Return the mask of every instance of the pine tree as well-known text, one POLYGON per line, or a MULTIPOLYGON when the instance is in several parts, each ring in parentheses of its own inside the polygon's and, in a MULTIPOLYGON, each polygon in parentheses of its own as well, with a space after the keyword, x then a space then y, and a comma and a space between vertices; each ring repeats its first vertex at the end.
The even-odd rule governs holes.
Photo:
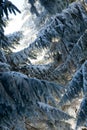
MULTIPOLYGON (((72 130, 75 128, 71 128, 72 124, 72 121, 74 121, 74 126, 76 123, 75 129, 78 130, 78 128, 83 126, 87 127, 87 81, 86 83, 87 77, 87 29, 87 15, 86 6, 81 2, 75 2, 71 4, 65 9, 66 5, 60 10, 60 7, 57 11, 57 13, 55 16, 55 10, 52 12, 52 7, 56 7, 55 3, 59 1, 55 0, 44 0, 46 1, 39 0, 39 2, 46 11, 49 14, 53 16, 45 26, 40 31, 37 36, 36 40, 27 47, 20 51, 15 53, 11 52, 10 54, 6 53, 6 58, 2 50, 0 53, 0 113, 0 129, 3 130, 19 129, 24 130, 55 130, 72 130), (69 112, 69 108, 74 111, 72 116, 69 112), (42 58, 39 59, 40 56, 44 56, 42 58), (83 100, 79 102, 79 98, 83 100), (77 107, 78 103, 80 106, 79 108, 77 107)), ((28 1, 31 5, 31 13, 35 14, 37 19, 41 16, 36 5, 37 0, 30 0, 28 1)), ((4 14, 7 16, 7 20, 9 16, 7 11, 5 10, 4 14)), ((65 1, 60 1, 63 6, 65 1)), ((7 10, 11 13, 13 11, 7 10)))

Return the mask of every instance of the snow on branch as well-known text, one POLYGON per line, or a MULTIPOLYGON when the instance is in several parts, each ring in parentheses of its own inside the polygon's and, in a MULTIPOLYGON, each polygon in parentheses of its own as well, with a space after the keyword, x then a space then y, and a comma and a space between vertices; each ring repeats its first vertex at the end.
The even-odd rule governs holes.
POLYGON ((54 107, 44 103, 40 102, 37 103, 40 108, 40 110, 44 113, 45 113, 48 118, 48 119, 53 121, 58 120, 62 121, 63 120, 67 120, 71 118, 73 118, 73 117, 62 111, 57 108, 54 107))
MULTIPOLYGON (((74 45, 78 40, 83 33, 87 27, 87 24, 84 23, 87 23, 87 17, 85 9, 82 5, 82 4, 78 2, 74 2, 76 3, 71 4, 68 8, 64 10, 59 14, 58 14, 52 18, 48 24, 48 25, 43 28, 42 29, 39 33, 36 40, 32 43, 31 43, 29 47, 24 49, 24 50, 18 52, 11 55, 9 55, 10 59, 9 63, 10 62, 16 65, 17 63, 17 65, 25 61, 25 64, 27 59, 32 58, 29 56, 32 56, 33 58, 33 54, 35 59, 42 51, 45 48, 50 49, 52 44, 57 44, 57 48, 58 48, 57 52, 62 55, 62 60, 65 61, 68 55, 72 49, 74 45), (27 58, 22 58, 25 56, 27 58), (19 63, 17 62, 18 60, 19 62, 19 63)), ((55 50, 54 51, 55 53, 55 50)))
POLYGON ((78 113, 77 118, 76 129, 74 130, 76 130, 80 127, 83 126, 87 127, 87 97, 84 97, 81 103, 78 113))
POLYGON ((65 93, 60 101, 59 106, 62 106, 67 104, 68 103, 69 103, 76 98, 80 96, 78 95, 80 95, 82 90, 83 90, 83 79, 82 70, 81 69, 77 71, 70 82, 69 83, 67 87, 67 89, 65 93))
MULTIPOLYGON (((0 91, 2 87, 3 91, 3 95, 1 93, 0 103, 3 108, 3 104, 5 104, 5 109, 3 110, 5 113, 8 108, 6 108, 6 105, 8 105, 8 103, 11 108, 11 110, 16 112, 19 113, 27 108, 25 107, 28 106, 28 107, 32 105, 32 104, 36 104, 37 100, 38 101, 50 104, 54 106, 58 105, 56 104, 60 98, 62 93, 64 92, 64 88, 61 86, 54 83, 43 80, 40 81, 40 80, 33 78, 29 78, 25 75, 21 73, 16 72, 12 72, 8 71, 10 72, 0 72, 0 83, 2 84, 0 89, 0 91), (5 101, 5 98, 7 98, 8 102, 5 101), (15 106, 14 109, 12 108, 13 104, 15 106), (6 97, 4 97, 5 93, 6 95, 6 97)), ((8 111, 7 112, 8 114, 8 111)))

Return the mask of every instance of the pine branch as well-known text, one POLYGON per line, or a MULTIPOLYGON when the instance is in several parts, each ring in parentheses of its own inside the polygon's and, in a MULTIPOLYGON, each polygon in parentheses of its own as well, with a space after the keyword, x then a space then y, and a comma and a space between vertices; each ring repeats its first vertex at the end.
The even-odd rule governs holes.
POLYGON ((77 119, 76 130, 80 127, 83 126, 85 126, 85 124, 87 128, 87 123, 86 125, 87 121, 87 97, 84 97, 80 106, 80 108, 78 112, 77 119))
MULTIPOLYGON (((57 65, 57 63, 55 62, 47 64, 45 64, 44 65, 44 63, 41 65, 31 65, 33 64, 28 65, 24 64, 26 65, 21 65, 17 67, 14 68, 19 71, 19 70, 23 73, 29 76, 30 77, 35 77, 39 79, 43 79, 46 80, 48 75, 50 75, 51 72, 54 71, 54 70, 57 65)), ((45 60, 45 63, 46 63, 46 61, 44 58, 43 61, 45 60)))
MULTIPOLYGON (((56 101, 57 103, 61 96, 61 94, 63 91, 63 87, 54 83, 42 80, 41 81, 37 79, 29 78, 25 75, 21 73, 13 72, 0 72, 0 82, 2 85, 4 89, 4 93, 6 93, 8 99, 9 105, 10 105, 14 104, 15 106, 15 111, 19 113, 23 110, 26 109, 26 104, 28 107, 32 105, 32 104, 36 104, 37 101, 40 101, 45 103, 52 104, 54 106, 56 106, 56 101), (8 97, 10 97, 10 101, 9 99, 8 97), (13 103, 11 102, 12 100, 13 102, 13 103)), ((4 100, 3 98, 3 102, 7 103, 4 100)), ((2 102, 1 99, 0 102, 2 102)))
POLYGON ((55 80, 53 81, 57 80, 59 83, 63 84, 66 84, 72 77, 72 76, 76 69, 79 69, 83 63, 84 63, 87 58, 86 55, 87 57, 87 49, 86 51, 87 47, 87 29, 79 39, 76 44, 75 44, 73 48, 70 52, 70 53, 67 57, 65 62, 61 65, 56 68, 55 69, 55 70, 51 72, 47 79, 50 80, 55 80))
POLYGON ((4 0, 0 1, 0 48, 8 47, 8 42, 7 38, 4 34, 4 27, 6 27, 6 25, 3 18, 4 18, 4 14, 7 18, 8 20, 9 16, 9 12, 12 13, 16 14, 16 12, 20 13, 20 10, 14 5, 9 1, 7 0, 2 1, 4 0))
MULTIPOLYGON (((61 57, 62 62, 65 62, 68 55, 71 55, 70 51, 71 51, 73 47, 85 30, 86 26, 86 24, 84 24, 84 21, 87 22, 85 17, 85 20, 83 16, 84 14, 86 18, 85 10, 81 4, 77 2, 78 3, 74 3, 67 8, 69 9, 65 9, 62 13, 58 14, 53 18, 51 20, 47 26, 43 29, 42 29, 38 35, 36 40, 27 48, 19 52, 15 53, 14 53, 11 55, 9 55, 9 62, 10 62, 16 65, 26 62, 30 57, 30 59, 34 57, 35 58, 36 58, 41 54, 42 50, 47 49, 48 51, 52 49, 51 46, 52 43, 53 45, 55 41, 56 43, 57 45, 57 49, 56 54, 59 55, 61 54, 62 58, 61 57), (66 31, 69 34, 67 35, 66 36, 66 31), (79 25, 77 24, 79 21, 79 25), (25 59, 23 58, 25 55, 25 59), (55 40, 56 40, 58 41, 56 42, 55 40), (17 60, 17 64, 16 62, 17 60)), ((53 75, 55 75, 55 71, 54 74, 50 76, 57 79, 58 75, 54 77, 53 75)), ((55 53, 55 50, 53 50, 53 53, 55 53)), ((74 60, 76 58, 75 56, 74 60)), ((76 66, 76 63, 75 64, 76 66)))
POLYGON ((76 130, 80 127, 82 126, 86 126, 87 128, 87 60, 82 66, 83 82, 83 89, 84 97, 82 101, 78 112, 77 119, 76 130))
MULTIPOLYGON (((20 40, 23 36, 22 32, 20 31, 16 31, 18 32, 15 32, 9 35, 6 35, 8 43, 8 47, 11 51, 11 49, 15 49, 15 46, 21 43, 19 42, 20 40)), ((7 45, 6 47, 4 47, 6 50, 7 45)))
POLYGON ((79 92, 80 94, 83 89, 83 91, 84 97, 82 101, 78 112, 77 119, 76 130, 80 127, 82 126, 86 126, 87 128, 87 123, 86 125, 87 121, 87 61, 82 65, 81 69, 76 72, 73 78, 69 84, 69 85, 66 92, 65 93, 60 102, 59 105, 60 106, 66 105, 67 103, 72 101, 74 99, 78 97, 79 97, 79 92))
POLYGON ((44 103, 40 102, 37 103, 40 109, 40 111, 42 111, 44 115, 45 112, 45 114, 48 118, 49 120, 55 122, 55 120, 63 121, 64 120, 69 120, 70 118, 74 118, 73 117, 62 111, 56 108, 44 103))
POLYGON ((21 13, 19 9, 13 4, 9 1, 7 0, 5 0, 2 4, 4 14, 5 14, 8 20, 8 10, 10 13, 14 13, 16 16, 16 12, 21 13))
POLYGON ((83 79, 82 70, 81 69, 77 71, 71 81, 70 80, 68 87, 67 85, 67 89, 60 102, 59 105, 60 106, 66 105, 67 103, 71 103, 71 101, 78 97, 79 97, 80 94, 83 89, 83 79))

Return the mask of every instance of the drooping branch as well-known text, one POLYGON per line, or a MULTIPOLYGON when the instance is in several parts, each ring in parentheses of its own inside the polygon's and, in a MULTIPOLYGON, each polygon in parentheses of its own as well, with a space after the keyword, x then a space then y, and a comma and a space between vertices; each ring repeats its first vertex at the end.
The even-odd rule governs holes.
POLYGON ((71 78, 76 69, 79 69, 83 63, 84 63, 87 58, 87 29, 79 39, 78 41, 74 46, 70 53, 67 57, 66 62, 65 60, 64 64, 61 65, 56 68, 55 69, 53 72, 51 72, 48 78, 48 80, 52 80, 61 82, 62 83, 64 82, 65 85, 71 78))
POLYGON ((42 80, 41 81, 37 79, 29 78, 25 75, 20 73, 14 72, 3 72, 1 73, 0 74, 0 81, 4 88, 6 92, 14 101, 14 103, 19 103, 15 105, 17 105, 17 107, 18 107, 22 106, 21 107, 26 105, 25 103, 25 102, 29 102, 30 104, 30 102, 35 103, 38 101, 43 101, 45 103, 49 103, 55 105, 56 103, 56 98, 57 100, 62 96, 60 95, 64 92, 64 88, 61 86, 57 84, 50 82, 42 80), (23 105, 24 103, 25 105, 23 105), (26 98, 23 98, 24 97, 26 98))
MULTIPOLYGON (((14 126, 15 122, 18 120, 20 116, 26 117, 28 121, 30 121, 34 126, 35 121, 34 123, 35 119, 37 121, 39 120, 41 122, 46 124, 48 121, 48 119, 50 124, 53 122, 51 121, 49 116, 45 116, 48 109, 49 113, 48 115, 51 113, 51 117, 52 117, 54 121, 53 125, 57 126, 56 125, 55 121, 64 121, 69 119, 72 118, 72 117, 67 114, 56 108, 57 104, 55 103, 60 99, 61 95, 64 91, 64 88, 61 86, 54 83, 42 80, 41 81, 37 79, 29 78, 25 75, 21 73, 13 72, 0 72, 0 97, 1 95, 0 102, 0 124, 2 127, 2 124, 7 124, 3 121, 9 122, 10 121, 13 123, 10 123, 11 124, 7 126, 8 128, 14 126), (55 112, 57 112, 57 115, 55 115, 55 112), (14 116, 14 118, 12 121, 10 120, 13 118, 14 116), (57 118, 60 117, 61 115, 61 118, 57 118)), ((27 122, 27 121, 25 122, 26 124, 27 122)), ((59 125, 58 123, 57 125, 59 125)))
POLYGON ((83 126, 87 127, 87 123, 86 125, 87 121, 87 97, 84 97, 81 103, 78 113, 77 118, 76 129, 74 130, 78 130, 78 128, 83 126))
POLYGON ((83 64, 82 68, 83 78, 83 90, 84 96, 81 104, 78 112, 77 119, 76 130, 78 129, 78 127, 82 126, 86 126, 87 128, 87 61, 83 64))
POLYGON ((79 109, 77 116, 76 130, 78 130, 79 127, 86 126, 87 128, 87 123, 86 125, 87 121, 87 61, 85 61, 85 62, 82 66, 80 70, 78 70, 69 84, 69 86, 68 86, 66 91, 61 100, 59 104, 59 106, 63 106, 67 104, 68 102, 71 103, 73 99, 77 98, 78 96, 79 98, 79 92, 80 94, 82 90, 84 95, 84 96, 79 109))
POLYGON ((69 118, 73 118, 73 117, 69 115, 64 112, 63 112, 60 110, 47 104, 40 102, 38 102, 38 106, 40 107, 40 111, 41 109, 43 113, 44 112, 47 116, 47 117, 51 118, 49 119, 54 121, 57 120, 62 120, 60 121, 71 119, 69 118))
POLYGON ((36 77, 40 79, 45 79, 50 81, 53 80, 51 81, 56 81, 60 83, 65 84, 71 79, 73 74, 74 74, 76 70, 80 68, 83 63, 84 63, 87 58, 86 55, 87 57, 87 31, 85 31, 82 36, 81 36, 77 42, 74 46, 72 50, 71 50, 69 55, 68 55, 66 60, 62 65, 60 61, 55 62, 57 61, 53 62, 55 63, 51 63, 47 65, 31 65, 33 64, 29 65, 21 66, 19 70, 20 70, 26 74, 32 77, 36 77))
MULTIPOLYGON (((50 50, 52 44, 55 44, 56 41, 57 47, 57 55, 59 52, 59 56, 61 53, 63 62, 66 60, 67 56, 70 52, 74 45, 78 40, 83 33, 87 27, 86 26, 86 17, 87 17, 85 9, 82 5, 83 4, 76 2, 78 3, 74 3, 69 6, 67 10, 66 8, 62 13, 58 14, 54 17, 52 19, 47 26, 43 29, 42 29, 38 35, 37 39, 27 48, 21 51, 8 56, 9 58, 9 62, 14 64, 16 65, 21 64, 25 62, 25 63, 29 61, 28 59, 32 59, 33 57, 37 59, 37 58, 41 53, 41 52, 44 48, 48 48, 46 49, 50 50)), ((55 50, 54 51, 55 53, 55 50)))
POLYGON ((61 106, 61 107, 68 104, 69 102, 69 105, 72 101, 73 100, 78 97, 79 97, 79 94, 80 96, 82 89, 83 91, 83 79, 82 70, 81 69, 77 71, 72 79, 69 83, 67 87, 66 86, 67 89, 65 93, 60 101, 59 106, 61 106))

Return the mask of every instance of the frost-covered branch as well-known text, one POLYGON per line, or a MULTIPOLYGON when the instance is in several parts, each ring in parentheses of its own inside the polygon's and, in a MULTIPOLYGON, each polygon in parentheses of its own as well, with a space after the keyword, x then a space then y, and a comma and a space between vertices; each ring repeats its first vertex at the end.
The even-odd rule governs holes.
MULTIPOLYGON (((23 115, 24 116, 30 121, 33 123, 35 123, 34 120, 36 119, 41 121, 41 119, 43 124, 45 119, 46 124, 47 118, 46 120, 45 116, 46 118, 45 113, 44 111, 44 117, 41 111, 43 111, 44 110, 40 108, 37 103, 40 102, 44 103, 44 104, 46 107, 45 103, 48 104, 52 105, 52 106, 49 106, 48 109, 52 109, 52 110, 57 112, 58 115, 58 111, 59 111, 59 114, 61 114, 61 111, 60 111, 56 109, 57 104, 56 104, 60 98, 62 93, 64 92, 64 88, 61 86, 57 84, 43 80, 39 80, 34 78, 29 78, 25 75, 21 73, 13 72, 0 72, 0 109, 0 124, 1 126, 4 122, 6 126, 6 124, 4 121, 8 122, 11 121, 13 122, 9 124, 11 125, 6 127, 8 127, 8 128, 16 122, 19 118, 21 115, 21 119, 23 115), (15 118, 12 120, 13 116, 15 118), (52 107, 53 105, 54 107, 52 107)), ((68 115, 63 113, 63 117, 62 117, 58 120, 62 120, 62 118, 66 119, 72 118, 68 115)), ((52 113, 53 117, 57 119, 57 116, 54 116, 52 111, 52 113)), ((49 118, 48 119, 49 121, 49 118)))
POLYGON ((39 106, 41 111, 46 114, 48 118, 51 118, 49 120, 55 121, 56 120, 62 120, 60 121, 64 120, 67 120, 71 118, 73 118, 73 117, 62 111, 56 108, 44 103, 40 102, 38 102, 38 106, 39 106))
POLYGON ((78 98, 79 98, 79 94, 80 94, 82 90, 84 95, 84 96, 79 109, 77 116, 76 130, 80 127, 85 126, 87 127, 87 61, 85 61, 85 62, 82 66, 80 70, 77 71, 69 84, 66 91, 65 92, 65 93, 60 101, 59 106, 63 106, 67 104, 68 102, 71 103, 73 99, 78 98))
POLYGON ((87 97, 84 97, 81 103, 78 113, 77 118, 76 129, 74 130, 76 130, 80 127, 84 126, 87 127, 87 97))
MULTIPOLYGON (((30 58, 31 59, 32 57, 37 58, 38 55, 41 54, 42 50, 45 48, 50 49, 52 45, 56 43, 57 45, 57 52, 62 55, 62 60, 65 61, 67 57, 67 56, 70 52, 74 45, 78 40, 83 33, 87 27, 87 17, 85 9, 82 5, 81 3, 77 2, 76 3, 72 3, 68 8, 62 11, 62 13, 58 14, 54 17, 51 20, 47 26, 42 29, 38 35, 36 40, 27 48, 19 52, 15 53, 14 53, 11 55, 9 55, 9 62, 10 62, 16 65, 21 64, 25 62, 30 58)), ((55 50, 54 51, 55 53, 55 50)))
MULTIPOLYGON (((30 101, 32 103, 36 103, 38 101, 43 101, 45 103, 49 103, 55 106, 56 102, 56 100, 59 100, 61 96, 61 95, 64 91, 64 88, 61 86, 57 84, 43 80, 39 80, 34 78, 29 78, 25 75, 20 73, 14 72, 3 72, 1 73, 0 71, 0 81, 4 88, 4 91, 12 98, 14 102, 18 109, 20 107, 25 107, 26 105, 26 101, 29 105, 30 101)), ((8 99, 8 96, 7 97, 8 99)), ((4 100, 3 101, 4 103, 4 100)))
POLYGON ((60 107, 61 105, 61 107, 68 104, 69 103, 73 102, 71 101, 73 100, 78 97, 79 97, 79 94, 80 96, 82 89, 83 91, 83 79, 82 70, 81 69, 77 71, 74 75, 72 79, 69 83, 67 87, 66 86, 67 90, 66 89, 65 93, 62 98, 59 104, 60 107))

